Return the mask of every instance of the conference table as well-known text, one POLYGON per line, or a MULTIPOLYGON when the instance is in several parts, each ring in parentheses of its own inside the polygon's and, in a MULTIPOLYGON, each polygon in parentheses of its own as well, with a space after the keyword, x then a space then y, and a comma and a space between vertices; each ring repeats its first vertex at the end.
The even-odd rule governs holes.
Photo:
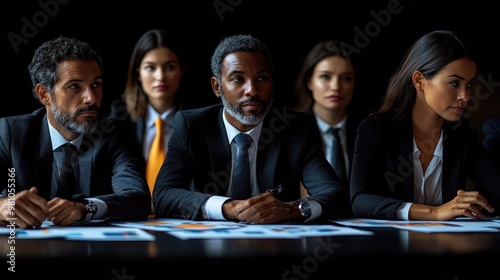
POLYGON ((385 227, 358 228, 371 231, 371 235, 305 237, 296 239, 237 239, 180 239, 166 232, 147 231, 155 236, 155 241, 70 241, 58 238, 44 239, 17 239, 15 243, 15 272, 9 271, 9 236, 0 236, 0 247, 3 275, 14 277, 0 279, 27 279, 34 275, 49 279, 184 279, 204 278, 217 279, 422 279, 477 279, 499 274, 498 267, 500 256, 500 231, 490 232, 479 232, 425 233, 385 227))

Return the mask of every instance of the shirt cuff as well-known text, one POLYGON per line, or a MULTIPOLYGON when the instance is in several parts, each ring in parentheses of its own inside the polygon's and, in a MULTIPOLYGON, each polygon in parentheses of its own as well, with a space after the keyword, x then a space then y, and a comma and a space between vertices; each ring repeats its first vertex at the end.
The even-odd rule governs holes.
POLYGON ((107 212, 107 206, 105 202, 99 199, 95 198, 85 198, 86 200, 90 200, 94 202, 95 203, 97 207, 97 211, 94 216, 92 220, 98 220, 107 218, 105 216, 107 212))
POLYGON ((202 208, 202 213, 204 218, 208 220, 227 220, 224 216, 222 210, 222 206, 224 202, 230 199, 231 198, 220 196, 212 196, 209 198, 203 203, 202 208))
POLYGON ((405 202, 404 202, 397 208, 396 212, 397 218, 400 220, 404 220, 408 221, 409 219, 409 210, 413 203, 405 202))
POLYGON ((309 205, 311 209, 311 216, 304 221, 304 222, 308 222, 314 220, 322 215, 322 208, 320 203, 313 199, 308 199, 309 205))

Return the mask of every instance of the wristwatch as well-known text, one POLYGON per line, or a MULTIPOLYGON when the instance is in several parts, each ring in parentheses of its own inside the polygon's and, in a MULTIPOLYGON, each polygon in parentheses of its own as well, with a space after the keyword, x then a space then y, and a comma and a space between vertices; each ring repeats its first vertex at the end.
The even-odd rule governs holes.
POLYGON ((84 205, 81 214, 82 215, 80 220, 78 221, 84 223, 89 223, 97 212, 97 206, 94 201, 86 199, 83 201, 84 205))
POLYGON ((302 217, 304 217, 304 221, 305 220, 311 216, 311 210, 310 205, 307 199, 299 199, 295 201, 298 203, 298 207, 301 213, 302 217))

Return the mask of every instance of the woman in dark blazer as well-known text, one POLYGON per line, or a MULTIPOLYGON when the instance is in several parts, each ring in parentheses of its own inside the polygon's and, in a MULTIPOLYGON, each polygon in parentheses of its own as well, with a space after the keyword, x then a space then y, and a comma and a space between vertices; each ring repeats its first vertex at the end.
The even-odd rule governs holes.
POLYGON ((354 111, 351 104, 355 88, 355 70, 351 51, 346 43, 336 40, 327 40, 318 43, 307 53, 295 85, 296 102, 293 106, 294 110, 311 114, 315 116, 316 121, 323 144, 323 149, 328 160, 332 165, 344 184, 348 189, 357 125, 366 115, 354 111), (339 169, 334 163, 335 151, 332 142, 334 136, 329 131, 335 128, 339 129, 344 167, 339 169))
POLYGON ((482 126, 482 130, 484 137, 482 143, 485 148, 497 163, 500 164, 500 117, 495 118, 491 118, 484 121, 482 126))
POLYGON ((371 218, 411 220, 447 220, 461 216, 465 216, 476 219, 500 209, 500 171, 487 155, 476 133, 462 116, 471 94, 471 88, 476 76, 476 64, 469 54, 463 43, 452 31, 434 31, 420 38, 408 51, 399 67, 390 79, 387 91, 379 111, 365 119, 359 126, 356 140, 351 177, 350 193, 353 212, 356 217, 371 218), (469 178, 474 184, 476 189, 471 189, 467 184, 469 178))
POLYGON ((152 194, 155 179, 166 152, 166 147, 171 134, 170 122, 174 114, 183 107, 184 102, 183 98, 184 92, 183 82, 187 65, 183 47, 178 36, 161 29, 152 29, 143 33, 135 45, 130 60, 125 89, 120 99, 114 101, 111 106, 110 117, 117 117, 125 119, 130 122, 135 129, 136 143, 147 163, 146 170, 146 177, 152 194), (151 149, 155 140, 163 143, 163 151, 161 155, 156 151, 151 149), (162 121, 161 130, 156 126, 156 122, 160 117, 162 121), (153 164, 152 158, 159 158, 153 164), (163 135, 157 135, 159 130, 163 135))

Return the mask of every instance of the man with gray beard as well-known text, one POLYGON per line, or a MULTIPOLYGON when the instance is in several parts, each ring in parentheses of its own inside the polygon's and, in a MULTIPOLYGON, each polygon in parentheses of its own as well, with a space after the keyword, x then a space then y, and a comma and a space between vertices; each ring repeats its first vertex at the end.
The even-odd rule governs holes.
POLYGON ((306 222, 345 217, 350 211, 347 192, 333 169, 324 156, 315 120, 310 115, 273 106, 273 63, 267 47, 259 40, 249 35, 235 35, 223 39, 216 48, 211 60, 212 75, 211 82, 213 92, 223 103, 202 108, 178 111, 170 124, 173 130, 168 146, 168 153, 157 177, 153 192, 153 203, 157 217, 177 218, 195 220, 229 220, 260 224, 291 222, 306 222), (240 137, 248 139, 246 147, 241 150, 236 143, 240 137), (300 197, 301 183, 308 190, 308 197, 300 197), (240 162, 239 154, 246 155, 240 162))
POLYGON ((145 164, 144 159, 131 142, 130 129, 119 119, 102 118, 99 111, 102 98, 102 59, 87 43, 71 38, 60 37, 43 43, 36 51, 28 69, 31 76, 34 97, 44 106, 30 114, 0 118, 0 181, 5 182, 0 185, 0 222, 15 221, 16 227, 25 228, 39 228, 43 222, 47 220, 62 226, 78 223, 88 223, 94 221, 145 220, 149 214, 151 199, 144 172, 145 164))

